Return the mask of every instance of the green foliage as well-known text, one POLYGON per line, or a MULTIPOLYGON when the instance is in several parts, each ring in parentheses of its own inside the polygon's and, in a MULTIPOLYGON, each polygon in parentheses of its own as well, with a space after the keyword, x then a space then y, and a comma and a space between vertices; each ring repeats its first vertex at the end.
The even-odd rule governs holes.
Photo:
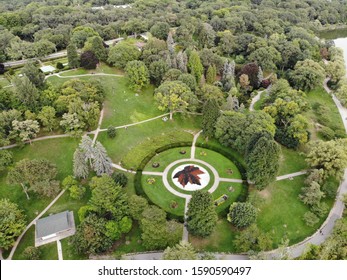
POLYGON ((99 62, 99 60, 95 53, 93 52, 88 50, 88 51, 83 52, 80 57, 80 66, 88 70, 96 69, 97 66, 99 62))
POLYGON ((82 48, 89 37, 99 36, 99 35, 93 28, 85 26, 78 26, 72 30, 72 33, 70 41, 78 48, 82 48))
POLYGON ((319 221, 319 218, 313 213, 309 211, 305 213, 303 219, 307 226, 312 227, 316 225, 319 221))
POLYGON ((128 207, 126 194, 123 192, 121 187, 115 183, 113 179, 109 176, 104 174, 100 177, 93 177, 90 183, 92 190, 92 195, 89 201, 89 203, 95 210, 100 216, 112 216, 113 220, 120 221, 128 212, 128 207))
POLYGON ((89 37, 85 43, 83 48, 84 52, 89 51, 93 52, 99 61, 106 61, 107 57, 107 52, 104 46, 102 38, 98 36, 92 36, 94 37, 89 37))
POLYGON ((127 63, 131 61, 138 60, 141 54, 137 47, 126 42, 121 42, 116 45, 115 46, 110 48, 109 55, 107 62, 112 65, 118 68, 123 69, 126 67, 127 63))
POLYGON ((25 228, 26 225, 25 216, 21 210, 19 209, 17 205, 11 202, 7 199, 1 199, 0 202, 0 248, 7 250, 13 246, 16 239, 22 232, 25 228))
POLYGON ((203 73, 203 66, 200 59, 198 52, 194 51, 192 51, 189 57, 188 67, 190 71, 190 72, 195 78, 197 83, 199 83, 201 78, 201 76, 203 73))
POLYGON ((78 200, 82 199, 85 194, 86 190, 87 189, 83 186, 76 185, 72 185, 69 189, 70 195, 71 198, 77 200, 78 200))
POLYGON ((218 119, 220 115, 220 110, 215 99, 208 99, 204 105, 202 112, 203 117, 202 120, 202 128, 204 132, 205 135, 209 137, 214 137, 216 124, 218 119))
POLYGON ((121 235, 120 228, 119 229, 119 224, 115 221, 108 221, 105 226, 106 231, 105 234, 105 235, 113 240, 117 240, 120 239, 121 235))
POLYGON ((216 80, 217 70, 215 65, 210 65, 207 71, 206 78, 206 82, 209 84, 213 84, 216 80))
POLYGON ((230 207, 230 211, 228 215, 228 221, 232 223, 235 227, 240 228, 244 228, 249 226, 254 223, 255 223, 257 216, 257 212, 254 206, 251 204, 247 202, 243 203, 237 202, 238 203, 233 203, 230 207))
POLYGON ((125 188, 128 182, 128 180, 127 176, 123 173, 117 172, 113 172, 111 176, 115 183, 120 186, 124 188, 124 186, 125 188))
POLYGON ((116 137, 117 134, 116 129, 115 127, 111 125, 111 127, 110 125, 107 129, 107 133, 108 137, 112 138, 112 139, 116 137))
POLYGON ((311 206, 315 206, 319 204, 322 198, 326 197, 325 196, 324 192, 321 191, 320 186, 317 182, 313 181, 309 184, 309 186, 302 189, 302 194, 299 196, 300 198, 304 203, 305 204, 311 206))
POLYGON ((170 26, 165 22, 157 22, 151 27, 150 32, 151 34, 157 38, 162 40, 166 40, 167 39, 170 28, 170 26))
POLYGON ((57 128, 58 126, 58 122, 56 118, 56 109, 55 111, 54 107, 48 106, 44 106, 39 113, 37 118, 39 119, 45 131, 51 131, 57 128))
POLYGON ((204 237, 209 236, 213 231, 216 225, 217 221, 217 215, 214 207, 214 203, 211 194, 206 192, 200 191, 195 191, 192 195, 191 199, 188 205, 187 218, 187 227, 189 232, 194 235, 204 237))
POLYGON ((76 233, 72 238, 73 245, 76 251, 81 254, 94 254, 103 252, 110 248, 112 244, 112 239, 106 235, 106 226, 107 222, 104 218, 100 218, 93 214, 91 214, 85 218, 77 228, 76 233))
POLYGON ((122 233, 129 233, 132 227, 132 220, 128 217, 127 216, 123 217, 119 222, 119 226, 121 234, 122 233))
POLYGON ((148 70, 146 66, 143 62, 135 60, 127 63, 126 66, 125 70, 131 88, 135 90, 140 90, 144 87, 149 84, 149 74, 148 70))
POLYGON ((28 62, 27 62, 21 70, 21 74, 27 76, 30 81, 30 82, 38 88, 42 88, 44 86, 45 82, 45 74, 41 72, 34 62, 30 61, 28 62))
POLYGON ((0 172, 4 171, 5 169, 13 163, 13 156, 12 152, 5 150, 0 150, 0 172))
POLYGON ((154 84, 158 86, 161 82, 166 73, 169 69, 169 68, 166 62, 162 60, 158 60, 151 63, 149 67, 149 75, 151 80, 154 84))
POLYGON ((273 139, 269 139, 266 137, 261 137, 257 141, 252 150, 247 156, 246 160, 247 168, 247 176, 250 181, 254 183, 259 190, 263 189, 270 183, 275 180, 279 167, 279 163, 280 149, 277 143, 273 139))
POLYGON ((79 58, 76 47, 73 43, 70 43, 67 48, 67 52, 68 62, 70 68, 75 68, 79 67, 79 58))
POLYGON ((25 249, 23 253, 24 258, 28 260, 39 260, 42 253, 38 247, 30 246, 26 248, 25 249))
MULTIPOLYGON (((178 80, 186 84, 191 90, 193 93, 196 90, 197 86, 196 80, 195 79, 193 75, 186 73, 179 75, 178 80)), ((173 70, 175 69, 170 69, 173 70)))
POLYGON ((140 220, 142 216, 142 212, 146 209, 148 205, 148 201, 144 198, 140 196, 134 195, 132 195, 128 200, 129 209, 129 213, 133 219, 138 220, 140 220))
POLYGON ((197 260, 198 256, 194 248, 191 244, 187 242, 181 241, 180 243, 175 245, 176 246, 166 248, 164 252, 163 253, 162 259, 167 260, 197 260))
POLYGON ((234 242, 236 247, 242 252, 247 252, 252 251, 257 252, 270 250, 272 247, 273 242, 270 234, 262 232, 256 225, 257 224, 252 224, 252 225, 241 232, 236 238, 234 242))

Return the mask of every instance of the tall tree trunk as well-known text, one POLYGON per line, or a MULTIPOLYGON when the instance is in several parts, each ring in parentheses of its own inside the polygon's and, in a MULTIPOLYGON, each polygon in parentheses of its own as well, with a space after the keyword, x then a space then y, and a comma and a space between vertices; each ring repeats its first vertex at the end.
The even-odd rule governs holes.
POLYGON ((25 193, 28 200, 30 200, 30 198, 28 194, 27 189, 24 185, 25 184, 21 183, 22 188, 25 193))
POLYGON ((173 120, 173 111, 170 111, 170 120, 173 120))

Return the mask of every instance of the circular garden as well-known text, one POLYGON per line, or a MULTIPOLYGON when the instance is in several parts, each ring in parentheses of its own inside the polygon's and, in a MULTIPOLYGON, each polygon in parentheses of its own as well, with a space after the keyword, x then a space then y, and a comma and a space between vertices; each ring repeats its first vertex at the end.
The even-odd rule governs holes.
POLYGON ((237 166, 239 163, 216 151, 201 147, 196 147, 194 158, 191 158, 191 146, 183 147, 168 147, 168 149, 160 149, 160 152, 154 153, 151 157, 147 157, 141 173, 140 183, 142 192, 147 196, 150 201, 163 209, 169 214, 182 218, 184 215, 186 200, 195 190, 203 190, 211 193, 218 213, 228 209, 231 203, 242 200, 248 188, 247 184, 242 182, 242 174, 237 166))

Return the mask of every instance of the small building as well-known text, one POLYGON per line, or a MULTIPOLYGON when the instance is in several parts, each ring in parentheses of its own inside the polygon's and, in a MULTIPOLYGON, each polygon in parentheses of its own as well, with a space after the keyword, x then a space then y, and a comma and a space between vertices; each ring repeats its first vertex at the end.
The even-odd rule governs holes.
POLYGON ((53 73, 56 69, 56 68, 50 65, 48 66, 44 66, 39 69, 45 74, 48 73, 53 73))
POLYGON ((40 219, 36 221, 35 236, 35 245, 36 247, 63 239, 70 236, 74 235, 76 231, 73 213, 72 211, 67 211, 52 215, 47 217, 40 219))

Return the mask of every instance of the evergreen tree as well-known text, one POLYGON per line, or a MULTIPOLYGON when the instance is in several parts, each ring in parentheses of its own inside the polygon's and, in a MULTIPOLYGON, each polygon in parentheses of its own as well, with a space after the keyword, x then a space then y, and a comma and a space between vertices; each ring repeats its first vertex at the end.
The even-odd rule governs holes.
POLYGON ((259 190, 263 189, 270 183, 274 180, 277 174, 279 166, 279 160, 280 150, 277 143, 273 140, 270 140, 266 137, 261 137, 254 146, 253 150, 251 151, 246 159, 248 180, 254 183, 259 190))
POLYGON ((222 80, 221 80, 223 87, 224 91, 227 92, 234 86, 235 72, 235 63, 236 62, 232 61, 231 62, 227 60, 224 64, 223 69, 222 76, 222 80))
POLYGON ((94 36, 88 38, 84 46, 84 51, 89 51, 93 52, 98 59, 98 60, 105 61, 106 61, 107 57, 107 52, 104 46, 104 44, 102 38, 99 36, 94 36))
POLYGON ((187 73, 187 66, 188 60, 187 56, 185 52, 180 51, 177 55, 176 59, 177 63, 177 68, 184 73, 187 73))
POLYGON ((75 152, 73 158, 73 173, 75 177, 84 179, 88 177, 89 173, 89 168, 86 159, 86 152, 78 148, 75 152))
POLYGON ((82 137, 81 142, 79 145, 79 149, 84 152, 86 162, 89 161, 90 165, 92 165, 92 161, 94 154, 94 145, 92 140, 89 136, 85 135, 83 136, 82 137))
POLYGON ((203 73, 203 66, 200 59, 199 55, 197 51, 192 51, 190 55, 189 60, 188 66, 192 75, 193 75, 198 83, 200 82, 201 76, 203 73))
POLYGON ((187 227, 189 232, 194 235, 204 237, 209 236, 213 231, 216 225, 218 219, 213 202, 212 196, 210 193, 202 191, 195 191, 192 196, 190 201, 188 205, 187 218, 187 227))
POLYGON ((206 81, 208 84, 212 84, 216 81, 216 77, 217 73, 216 66, 214 65, 210 65, 208 69, 206 77, 206 81))
POLYGON ((179 242, 181 243, 174 245, 176 246, 166 248, 164 252, 163 253, 163 257, 161 257, 165 260, 197 260, 198 256, 194 248, 190 243, 183 241, 179 242))
POLYGON ((173 37, 171 32, 169 32, 167 38, 167 46, 171 57, 174 56, 175 51, 174 48, 174 42, 173 37))
POLYGON ((76 47, 73 43, 70 43, 67 48, 67 52, 68 62, 70 68, 78 68, 79 66, 79 59, 76 47))
POLYGON ((230 211, 228 215, 228 221, 238 228, 243 228, 247 227, 256 221, 257 214, 256 211, 255 207, 251 204, 247 202, 246 203, 236 202, 238 203, 233 203, 230 207, 230 211))
POLYGON ((214 137, 215 131, 215 126, 220 115, 220 110, 217 103, 215 99, 210 99, 204 104, 202 112, 203 116, 202 117, 202 127, 205 135, 209 137, 214 137))
POLYGON ((258 76, 257 74, 258 82, 258 88, 260 86, 264 78, 263 76, 263 72, 261 67, 259 65, 258 76))
POLYGON ((39 70, 39 69, 35 64, 33 61, 28 61, 30 62, 27 62, 23 68, 22 67, 21 74, 22 74, 29 78, 29 79, 37 88, 41 88, 44 86, 45 80, 45 74, 39 70))
POLYGON ((97 142, 94 149, 93 160, 93 168, 97 175, 100 176, 103 174, 107 174, 111 175, 112 173, 112 161, 108 156, 106 151, 102 144, 99 142, 97 142))

